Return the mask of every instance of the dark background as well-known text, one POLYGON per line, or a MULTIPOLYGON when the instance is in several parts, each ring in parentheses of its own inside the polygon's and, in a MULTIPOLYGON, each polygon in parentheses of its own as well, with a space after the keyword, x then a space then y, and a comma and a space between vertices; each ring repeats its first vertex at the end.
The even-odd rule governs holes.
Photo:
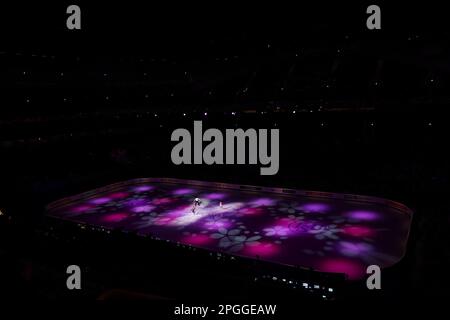
MULTIPOLYGON (((113 182, 140 177, 169 177, 373 195, 400 201, 415 211, 408 250, 404 259, 392 273, 381 296, 386 299, 416 296, 444 296, 448 281, 449 251, 448 177, 449 171, 448 142, 449 130, 447 112, 450 100, 450 36, 444 6, 380 4, 382 13, 382 30, 366 30, 366 3, 353 4, 320 2, 314 5, 217 2, 213 3, 148 5, 129 2, 95 4, 85 1, 76 1, 81 8, 82 30, 66 30, 66 7, 73 3, 1 5, 0 15, 0 210, 12 218, 2 234, 0 253, 8 263, 2 265, 1 279, 15 296, 58 298, 65 295, 50 274, 66 261, 42 240, 44 207, 51 201, 113 182), (170 159, 170 135, 176 127, 192 128, 194 120, 203 120, 203 128, 280 128, 280 170, 276 176, 259 176, 259 166, 174 166, 170 159)), ((77 244, 72 246, 80 257, 95 265, 77 244)), ((162 295, 169 297, 186 296, 173 285, 175 289, 162 295)), ((96 280, 93 276, 91 292, 87 298, 97 297, 96 280)), ((124 286, 131 286, 126 272, 121 272, 124 286)), ((132 271, 131 263, 122 267, 132 271)), ((101 279, 102 285, 112 280, 101 279)))

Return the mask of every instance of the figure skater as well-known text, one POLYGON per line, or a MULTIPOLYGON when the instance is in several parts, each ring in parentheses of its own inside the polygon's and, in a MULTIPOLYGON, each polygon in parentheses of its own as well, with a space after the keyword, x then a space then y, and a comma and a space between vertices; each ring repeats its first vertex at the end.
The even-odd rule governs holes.
POLYGON ((199 198, 195 198, 194 201, 192 209, 193 214, 196 214, 196 210, 198 206, 199 208, 201 204, 201 200, 199 198))

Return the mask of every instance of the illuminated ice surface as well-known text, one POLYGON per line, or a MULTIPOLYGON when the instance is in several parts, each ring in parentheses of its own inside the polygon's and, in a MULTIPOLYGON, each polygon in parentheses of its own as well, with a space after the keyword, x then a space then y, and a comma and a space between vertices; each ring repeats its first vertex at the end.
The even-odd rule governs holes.
POLYGON ((160 182, 144 183, 140 181, 111 186, 59 201, 49 206, 48 215, 55 217, 114 229, 118 228, 143 234, 151 234, 160 238, 220 252, 265 260, 281 264, 311 268, 321 271, 345 273, 351 279, 363 278, 367 265, 376 264, 383 268, 393 265, 400 260, 404 253, 410 225, 411 215, 385 205, 336 199, 314 198, 306 196, 224 189, 206 184, 201 186, 160 182), (203 200, 195 214, 191 212, 193 201, 197 197, 203 200))

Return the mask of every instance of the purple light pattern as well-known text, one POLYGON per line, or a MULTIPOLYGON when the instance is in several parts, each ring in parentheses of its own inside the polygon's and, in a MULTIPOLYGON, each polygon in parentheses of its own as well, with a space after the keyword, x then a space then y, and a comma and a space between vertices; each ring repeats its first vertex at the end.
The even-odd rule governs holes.
POLYGON ((217 251, 263 259, 284 264, 308 267, 327 272, 344 272, 352 279, 358 279, 364 276, 368 260, 385 268, 398 261, 402 256, 410 222, 410 218, 389 208, 375 211, 369 207, 355 202, 336 200, 326 202, 298 196, 274 195, 257 196, 253 193, 217 189, 213 190, 203 187, 176 185, 157 184, 132 186, 119 190, 99 192, 94 198, 79 198, 49 213, 53 216, 64 218, 76 217, 77 221, 114 228, 119 226, 125 230, 153 234, 160 238, 217 251), (197 195, 202 198, 202 204, 195 213, 191 212, 193 200, 197 195))

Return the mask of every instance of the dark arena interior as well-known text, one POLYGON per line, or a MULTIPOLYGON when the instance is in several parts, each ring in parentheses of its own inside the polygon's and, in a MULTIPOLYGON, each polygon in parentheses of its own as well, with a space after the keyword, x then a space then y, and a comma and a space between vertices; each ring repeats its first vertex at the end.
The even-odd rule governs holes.
POLYGON ((136 3, 97 5, 80 0, 81 27, 69 29, 75 11, 67 12, 70 3, 5 6, 0 15, 0 294, 11 300, 82 301, 139 300, 161 309, 165 314, 176 316, 176 307, 215 304, 278 304, 278 314, 289 319, 288 309, 307 303, 394 302, 411 299, 434 299, 448 295, 450 248, 448 201, 450 160, 448 154, 450 87, 450 36, 442 7, 381 5, 381 29, 368 29, 368 4, 327 4, 293 7, 232 4, 146 6, 136 3))

